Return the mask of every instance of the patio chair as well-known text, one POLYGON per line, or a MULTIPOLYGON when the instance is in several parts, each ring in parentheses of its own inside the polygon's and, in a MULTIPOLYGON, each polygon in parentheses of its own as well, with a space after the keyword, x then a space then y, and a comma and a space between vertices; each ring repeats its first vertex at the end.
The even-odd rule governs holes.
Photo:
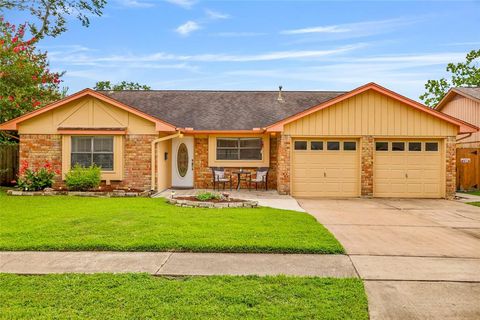
POLYGON ((265 190, 268 190, 268 174, 269 168, 267 167, 261 167, 256 170, 256 173, 255 178, 251 178, 250 183, 250 184, 254 183, 255 185, 255 189, 258 190, 258 185, 264 184, 265 186, 265 190))
POLYGON ((230 190, 232 190, 232 177, 231 175, 227 177, 225 173, 225 169, 222 167, 212 167, 213 186, 213 190, 215 190, 216 183, 219 191, 220 189, 220 184, 223 184, 223 188, 225 191, 225 185, 228 183, 230 186, 230 190))

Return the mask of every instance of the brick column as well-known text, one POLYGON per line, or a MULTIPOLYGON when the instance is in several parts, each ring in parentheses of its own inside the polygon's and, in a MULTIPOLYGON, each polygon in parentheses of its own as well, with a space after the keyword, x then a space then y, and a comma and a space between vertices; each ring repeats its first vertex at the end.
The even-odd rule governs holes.
POLYGON ((455 195, 456 191, 456 137, 452 136, 445 139, 445 145, 446 157, 445 155, 446 163, 446 186, 445 199, 453 199, 455 195))
POLYGON ((282 135, 280 134, 278 138, 278 142, 277 171, 277 189, 280 194, 290 194, 290 167, 291 143, 291 137, 287 135, 282 135))
POLYGON ((194 188, 205 189, 212 187, 212 174, 211 170, 208 165, 208 137, 202 138, 194 137, 194 162, 193 166, 194 174, 194 188))
POLYGON ((374 138, 371 136, 363 136, 361 142, 361 196, 366 197, 373 197, 373 168, 374 146, 374 138))

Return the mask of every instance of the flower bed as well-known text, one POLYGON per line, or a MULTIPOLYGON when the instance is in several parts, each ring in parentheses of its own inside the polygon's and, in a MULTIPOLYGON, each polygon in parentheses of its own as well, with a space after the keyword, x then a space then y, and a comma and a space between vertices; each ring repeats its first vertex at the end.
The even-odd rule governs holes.
POLYGON ((235 208, 244 207, 253 208, 258 206, 258 202, 254 201, 243 200, 237 199, 211 199, 203 201, 199 201, 194 195, 190 197, 177 197, 169 199, 168 200, 169 203, 180 207, 201 208, 235 208))

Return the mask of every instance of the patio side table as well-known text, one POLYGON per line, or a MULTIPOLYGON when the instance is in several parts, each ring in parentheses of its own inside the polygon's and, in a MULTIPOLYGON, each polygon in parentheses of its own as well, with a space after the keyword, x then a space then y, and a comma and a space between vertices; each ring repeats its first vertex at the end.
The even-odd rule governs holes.
MULTIPOLYGON (((242 181, 249 181, 251 176, 251 172, 249 171, 243 170, 240 170, 236 171, 232 171, 234 172, 232 173, 237 175, 237 190, 240 190, 241 182, 242 181), (242 175, 246 177, 242 178, 242 175)), ((249 191, 250 189, 250 184, 248 187, 249 191)))

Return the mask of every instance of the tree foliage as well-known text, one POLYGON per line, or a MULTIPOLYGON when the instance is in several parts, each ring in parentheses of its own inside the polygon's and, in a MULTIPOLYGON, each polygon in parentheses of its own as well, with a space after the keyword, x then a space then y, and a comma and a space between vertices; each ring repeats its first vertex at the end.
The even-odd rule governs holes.
POLYGON ((62 93, 60 87, 62 73, 54 72, 50 72, 46 53, 40 51, 36 49, 37 38, 33 38, 25 40, 25 25, 16 26, 4 21, 0 16, 0 123, 10 120, 23 114, 37 109, 62 97, 62 93))
POLYGON ((28 23, 30 31, 36 38, 42 38, 45 36, 50 36, 55 37, 67 30, 67 17, 74 16, 87 28, 90 24, 90 16, 102 16, 102 9, 106 6, 107 0, 0 0, 0 10, 3 11, 9 10, 24 11, 30 14, 34 21, 28 23))
POLYGON ((113 91, 134 90, 148 90, 152 89, 149 86, 140 84, 135 82, 131 82, 123 81, 119 83, 115 84, 113 84, 109 81, 100 81, 95 84, 94 90, 105 91, 113 91))
POLYGON ((438 80, 428 80, 425 86, 426 92, 419 97, 427 106, 432 107, 436 106, 446 94, 451 87, 470 86, 480 86, 480 49, 478 50, 472 50, 467 54, 465 62, 457 63, 449 63, 447 66, 446 71, 451 73, 451 79, 449 80, 442 78, 438 80))

